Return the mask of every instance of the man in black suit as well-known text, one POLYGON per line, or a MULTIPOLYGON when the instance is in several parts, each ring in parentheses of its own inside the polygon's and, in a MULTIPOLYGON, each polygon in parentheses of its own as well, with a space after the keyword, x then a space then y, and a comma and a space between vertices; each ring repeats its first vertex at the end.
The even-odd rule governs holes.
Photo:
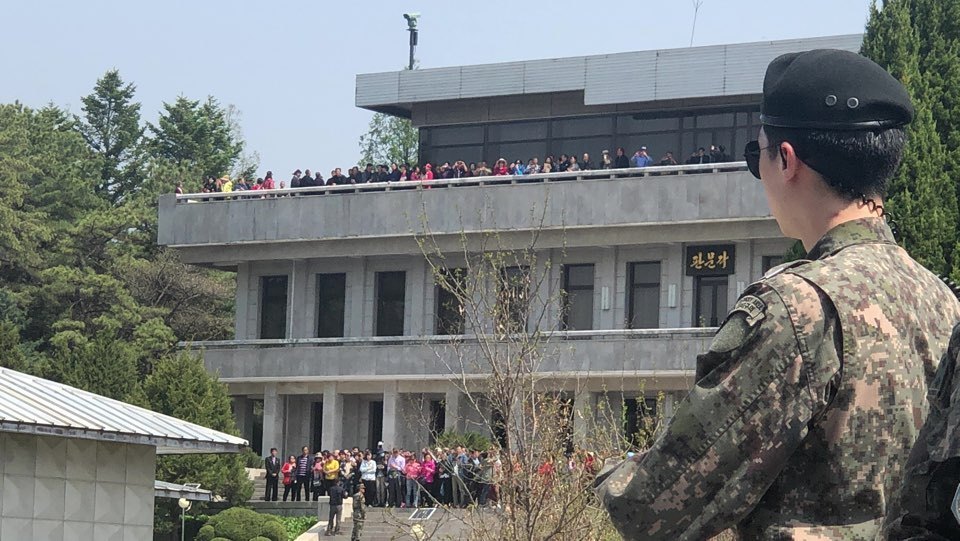
POLYGON ((278 457, 278 450, 275 448, 271 448, 269 456, 265 458, 266 480, 266 487, 264 501, 278 501, 278 482, 282 464, 278 457))

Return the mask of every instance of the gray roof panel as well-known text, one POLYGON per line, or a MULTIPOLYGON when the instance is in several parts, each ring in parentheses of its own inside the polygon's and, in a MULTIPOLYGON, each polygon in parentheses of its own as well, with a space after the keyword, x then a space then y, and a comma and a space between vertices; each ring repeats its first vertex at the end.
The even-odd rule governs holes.
POLYGON ((0 367, 0 431, 16 432, 121 442, 156 446, 158 454, 221 453, 237 452, 247 445, 247 441, 237 437, 65 385, 0 367))
POLYGON ((759 94, 763 76, 768 62, 781 54, 819 48, 835 48, 858 51, 863 37, 859 34, 637 52, 592 56, 418 70, 375 74, 357 75, 356 106, 374 109, 409 110, 413 103, 447 100, 559 92, 584 91, 584 105, 601 105, 720 96, 759 94))

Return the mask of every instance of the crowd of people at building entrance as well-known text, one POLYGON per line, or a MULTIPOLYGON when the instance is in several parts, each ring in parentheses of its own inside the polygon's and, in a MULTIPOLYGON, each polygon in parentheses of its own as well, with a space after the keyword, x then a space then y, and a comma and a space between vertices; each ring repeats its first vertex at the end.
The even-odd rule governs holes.
MULTIPOLYGON (((405 508, 448 506, 464 508, 473 504, 481 506, 499 506, 498 481, 501 475, 502 461, 496 448, 481 451, 460 446, 452 448, 423 449, 418 452, 395 448, 386 450, 381 441, 376 450, 344 449, 311 453, 308 447, 303 447, 300 455, 282 458, 275 447, 265 459, 267 482, 263 499, 267 501, 308 501, 330 495, 335 486, 349 496, 364 488, 366 506, 405 508)), ((567 466, 571 471, 579 470, 596 475, 599 464, 592 453, 570 456, 567 466)), ((547 462, 538 466, 537 473, 546 477, 556 473, 554 463, 547 462)))
MULTIPOLYGON (((210 177, 205 180, 201 188, 202 193, 222 193, 239 191, 318 187, 383 182, 422 181, 490 176, 527 175, 547 173, 583 171, 599 169, 621 169, 679 165, 672 152, 667 152, 657 161, 648 154, 647 147, 643 146, 630 157, 623 148, 617 148, 614 155, 605 149, 598 160, 594 161, 588 153, 583 153, 579 159, 576 155, 546 156, 541 164, 538 157, 510 162, 501 157, 491 166, 485 161, 468 164, 461 160, 438 164, 426 163, 422 166, 395 163, 375 165, 368 162, 364 168, 352 167, 344 174, 341 168, 333 169, 325 179, 320 171, 313 172, 309 169, 294 171, 289 181, 276 181, 271 170, 264 177, 251 181, 241 177, 234 180, 225 175, 220 178, 210 177)), ((711 145, 709 149, 700 147, 683 162, 687 165, 729 162, 731 158, 722 145, 711 145)), ((184 194, 182 185, 178 183, 175 193, 184 194)))

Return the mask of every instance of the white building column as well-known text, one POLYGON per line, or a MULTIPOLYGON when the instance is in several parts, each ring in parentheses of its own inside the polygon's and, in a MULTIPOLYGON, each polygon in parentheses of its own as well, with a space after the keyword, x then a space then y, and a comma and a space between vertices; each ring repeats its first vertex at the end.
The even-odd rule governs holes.
POLYGON ((321 443, 321 448, 329 450, 334 449, 338 449, 343 445, 342 438, 343 410, 343 400, 341 395, 337 391, 337 385, 335 381, 325 384, 323 396, 323 413, 321 443))
POLYGON ((450 433, 455 433, 460 432, 460 405, 461 393, 459 389, 455 388, 447 391, 445 395, 445 414, 444 431, 450 433))
POLYGON ((595 402, 595 393, 587 391, 582 391, 575 397, 573 406, 574 410, 573 420, 574 444, 582 448, 586 448, 590 437, 594 420, 595 402))
POLYGON ((384 385, 383 398, 382 425, 382 439, 385 449, 391 449, 397 445, 398 390, 396 382, 391 382, 384 385))
POLYGON ((278 392, 277 383, 266 383, 264 389, 263 424, 262 445, 262 449, 266 455, 271 448, 283 449, 283 432, 285 412, 284 412, 282 396, 278 392))

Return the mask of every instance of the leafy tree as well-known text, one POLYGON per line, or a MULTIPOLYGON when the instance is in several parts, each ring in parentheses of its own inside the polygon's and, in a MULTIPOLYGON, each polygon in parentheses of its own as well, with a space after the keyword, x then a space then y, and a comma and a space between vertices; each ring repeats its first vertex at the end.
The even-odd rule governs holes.
POLYGON ((97 82, 92 93, 82 98, 84 117, 76 119, 79 131, 90 146, 101 159, 100 181, 93 187, 96 194, 114 204, 123 199, 129 192, 136 190, 140 177, 138 169, 139 165, 135 157, 144 130, 140 123, 140 103, 133 101, 136 88, 132 83, 125 83, 116 69, 107 71, 97 82))
POLYGON ((381 113, 376 113, 371 120, 366 134, 362 135, 360 139, 361 155, 361 164, 371 163, 376 164, 416 164, 418 160, 418 146, 419 136, 418 131, 412 124, 410 120, 388 115, 381 113))
POLYGON ((208 97, 203 103, 180 96, 172 104, 165 103, 157 124, 147 124, 153 135, 151 143, 153 155, 178 165, 185 165, 196 169, 205 177, 228 173, 241 154, 244 146, 243 142, 237 139, 231 127, 228 110, 223 108, 213 97, 208 97))

